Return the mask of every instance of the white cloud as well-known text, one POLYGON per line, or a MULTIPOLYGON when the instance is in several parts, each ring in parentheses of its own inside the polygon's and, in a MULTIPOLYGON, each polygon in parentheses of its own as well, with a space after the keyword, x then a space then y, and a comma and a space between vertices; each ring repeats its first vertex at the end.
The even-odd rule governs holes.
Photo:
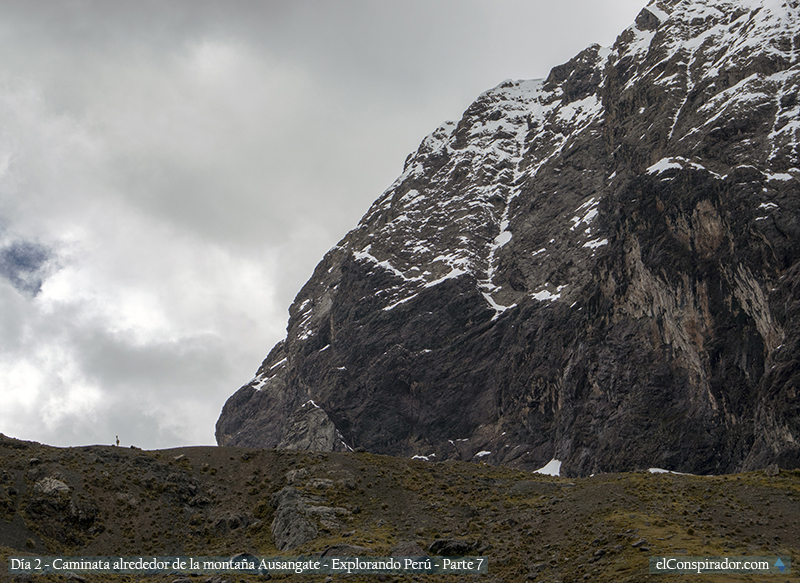
POLYGON ((123 3, 86 1, 79 10, 69 3, 8 0, 0 10, 0 154, 0 249, 16 243, 50 251, 53 260, 28 270, 32 283, 25 294, 0 277, 0 432, 59 445, 121 441, 149 448, 213 442, 214 424, 225 399, 249 379, 273 344, 284 335, 288 306, 323 254, 356 223, 371 203, 398 175, 407 153, 445 119, 457 118, 476 95, 506 78, 540 76, 593 41, 608 42, 634 18, 639 2, 611 0, 562 3, 516 1, 366 2, 213 1, 123 3), (44 278, 40 293, 34 295, 39 276, 44 278))
MULTIPOLYGON (((10 161, 2 179, 5 219, 11 225, 6 238, 43 241, 59 256, 59 269, 47 279, 35 299, 26 299, 5 283, 2 317, 11 324, 3 328, 4 349, 0 357, 0 384, 3 388, 0 427, 7 433, 36 438, 57 444, 110 441, 114 433, 140 437, 139 444, 211 443, 215 420, 226 394, 245 381, 270 344, 282 336, 286 306, 275 302, 274 282, 279 279, 275 250, 262 243, 244 252, 169 213, 154 213, 133 190, 109 180, 116 147, 143 155, 147 152, 169 158, 155 137, 140 144, 115 142, 103 124, 86 122, 48 111, 39 93, 27 88, 4 92, 5 156, 10 161), (187 405, 199 410, 204 402, 205 417, 185 414, 187 405), (156 426, 156 432, 142 432, 141 427, 156 426), (114 146, 97 147, 103 141, 114 146)), ((174 195, 190 208, 193 194, 179 191, 174 195)), ((135 137, 135 124, 146 122, 144 114, 127 122, 135 137)), ((222 198, 220 205, 234 204, 222 198)))

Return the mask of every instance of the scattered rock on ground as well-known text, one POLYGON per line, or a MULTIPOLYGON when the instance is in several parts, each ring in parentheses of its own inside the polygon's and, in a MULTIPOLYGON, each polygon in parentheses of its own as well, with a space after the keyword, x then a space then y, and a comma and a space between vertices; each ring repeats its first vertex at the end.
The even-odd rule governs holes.
POLYGON ((326 548, 320 555, 322 557, 329 557, 327 556, 336 557, 350 557, 374 554, 374 550, 371 548, 362 546, 345 544, 336 544, 326 548))
POLYGON ((476 547, 475 543, 465 540, 447 538, 449 539, 439 539, 433 542, 429 547, 429 552, 434 555, 445 556, 459 556, 466 555, 473 551, 476 547))
POLYGON ((53 495, 62 492, 69 492, 69 486, 60 480, 50 477, 45 477, 38 481, 34 486, 34 491, 44 495, 53 495))
POLYGON ((416 542, 410 541, 402 541, 391 548, 390 553, 391 556, 404 556, 413 557, 424 556, 428 554, 416 542))

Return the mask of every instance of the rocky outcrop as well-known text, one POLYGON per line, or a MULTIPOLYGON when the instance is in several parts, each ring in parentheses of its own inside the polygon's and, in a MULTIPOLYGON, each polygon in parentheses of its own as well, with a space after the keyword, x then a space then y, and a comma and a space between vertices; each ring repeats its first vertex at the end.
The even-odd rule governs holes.
POLYGON ((286 431, 278 448, 283 449, 293 449, 323 451, 347 451, 348 447, 328 415, 312 401, 310 400, 293 412, 289 418, 286 431))
MULTIPOLYGON (((271 530, 276 546, 279 550, 290 550, 316 538, 321 528, 327 532, 341 530, 342 525, 340 518, 350 516, 350 511, 344 508, 328 506, 324 496, 306 493, 292 486, 286 486, 272 497, 272 501, 275 508, 275 516, 271 526, 271 530)), ((332 480, 323 480, 310 481, 305 487, 324 489, 334 484, 332 480)))
POLYGON ((51 477, 45 477, 34 484, 34 492, 38 493, 45 496, 56 496, 61 493, 67 493, 70 491, 69 486, 62 481, 51 477))
POLYGON ((286 339, 273 348, 254 378, 227 401, 217 424, 217 441, 223 445, 318 449, 357 448, 395 455, 480 461, 536 469, 557 458, 564 476, 652 467, 717 474, 767 465, 800 465, 797 352, 800 239, 798 144, 800 140, 800 5, 794 0, 653 0, 609 49, 593 45, 539 81, 507 81, 480 96, 457 123, 449 121, 429 135, 406 161, 404 172, 369 210, 357 227, 327 253, 291 307, 286 339))
POLYGON ((313 522, 307 518, 307 505, 304 501, 300 492, 291 486, 287 486, 273 496, 273 503, 276 508, 275 517, 272 523, 271 530, 276 547, 280 550, 290 550, 316 538, 318 531, 313 522))

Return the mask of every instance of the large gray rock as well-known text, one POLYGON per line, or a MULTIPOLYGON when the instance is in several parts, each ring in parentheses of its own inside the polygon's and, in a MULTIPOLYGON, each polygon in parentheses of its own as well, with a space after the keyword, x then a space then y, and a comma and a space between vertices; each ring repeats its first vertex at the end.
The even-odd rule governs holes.
POLYGON ((307 516, 307 507, 303 500, 300 491, 290 486, 286 486, 272 497, 273 504, 276 509, 274 518, 271 527, 271 531, 277 548, 282 551, 291 550, 316 538, 318 533, 317 527, 307 516))
POLYGON ((309 401, 291 414, 285 434, 278 448, 283 449, 309 450, 316 451, 345 451, 346 447, 334 423, 325 412, 311 401, 309 401))
POLYGON ((38 481, 34 485, 34 492, 47 496, 54 495, 61 493, 69 493, 70 489, 68 485, 62 481, 52 477, 45 477, 38 481))
POLYGON ((392 547, 389 552, 389 555, 393 557, 417 557, 426 556, 427 554, 416 542, 410 541, 401 541, 392 547))

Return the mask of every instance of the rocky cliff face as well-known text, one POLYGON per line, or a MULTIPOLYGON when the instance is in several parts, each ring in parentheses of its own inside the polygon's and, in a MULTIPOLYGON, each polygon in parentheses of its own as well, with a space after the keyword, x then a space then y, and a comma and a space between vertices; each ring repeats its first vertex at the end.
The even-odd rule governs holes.
POLYGON ((539 81, 507 81, 480 96, 457 123, 447 122, 430 134, 406 161, 404 172, 369 210, 357 227, 327 253, 291 307, 286 339, 272 350, 253 379, 227 401, 217 425, 217 441, 224 445, 340 450, 360 446, 377 453, 484 461, 534 470, 557 458, 566 476, 655 466, 692 473, 720 473, 777 464, 800 466, 800 339, 800 99, 800 3, 796 0, 653 0, 609 49, 593 45, 539 81))

